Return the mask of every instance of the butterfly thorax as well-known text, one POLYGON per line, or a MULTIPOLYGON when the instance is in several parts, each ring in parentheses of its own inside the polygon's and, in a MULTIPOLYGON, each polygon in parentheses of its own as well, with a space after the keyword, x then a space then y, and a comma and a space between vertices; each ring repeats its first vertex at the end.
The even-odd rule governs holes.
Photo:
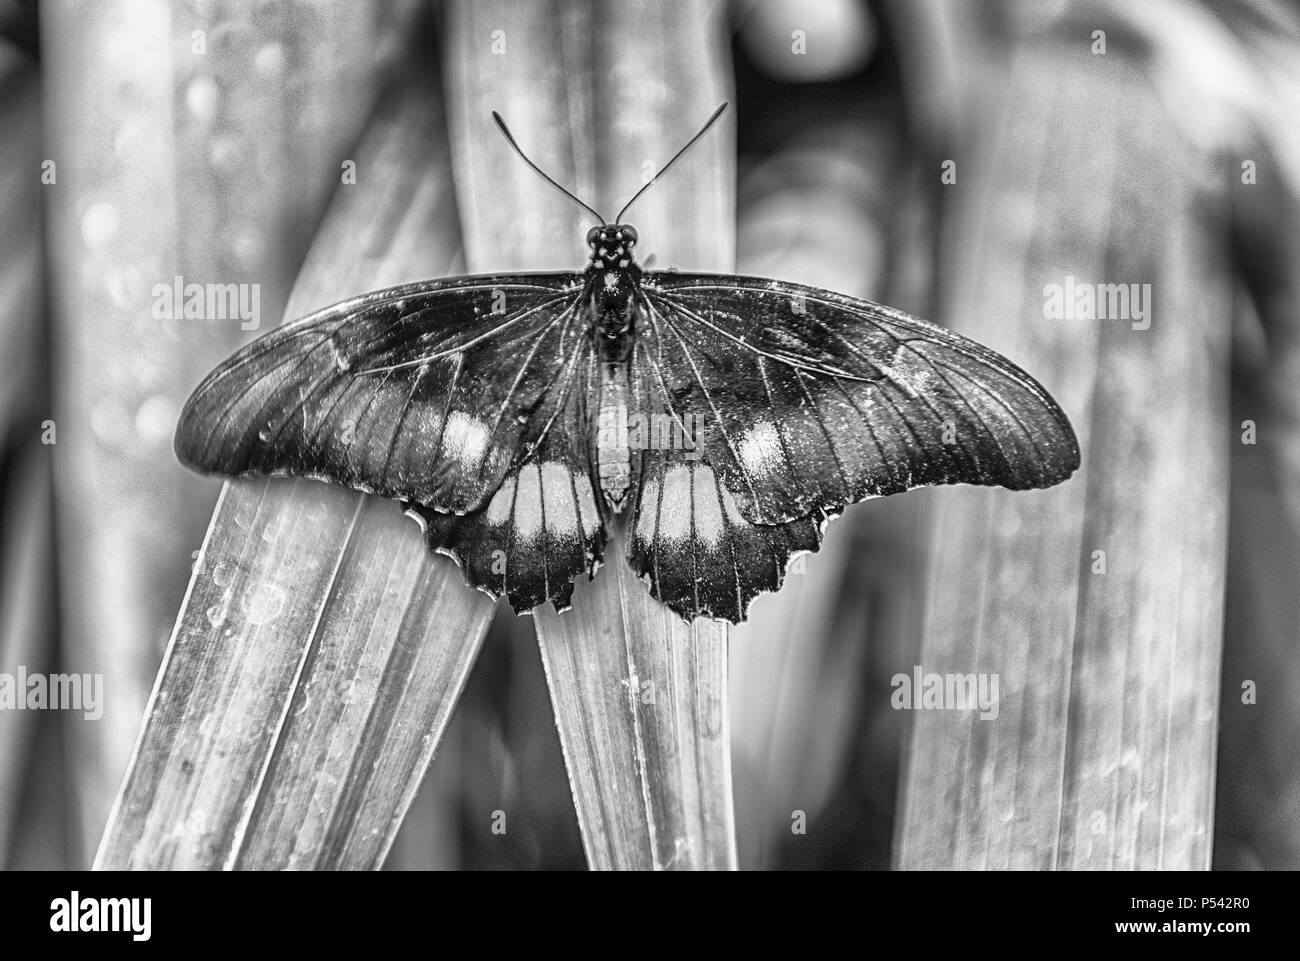
POLYGON ((636 233, 633 228, 621 225, 608 225, 594 229, 587 235, 591 254, 585 276, 594 332, 598 335, 602 356, 616 356, 620 348, 627 349, 635 318, 636 295, 642 270, 636 263, 633 252, 636 242, 636 233))
POLYGON ((636 231, 627 225, 608 225, 594 229, 587 235, 592 257, 586 272, 590 333, 596 342, 600 373, 595 441, 597 472, 602 493, 613 512, 621 512, 628 498, 632 468, 632 455, 627 443, 629 365, 633 347, 638 307, 637 298, 641 271, 635 262, 632 250, 636 242, 636 231))

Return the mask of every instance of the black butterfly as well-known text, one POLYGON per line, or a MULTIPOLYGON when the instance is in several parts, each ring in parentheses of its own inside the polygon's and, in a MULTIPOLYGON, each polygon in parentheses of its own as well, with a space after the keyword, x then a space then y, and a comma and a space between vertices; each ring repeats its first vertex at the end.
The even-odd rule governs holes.
POLYGON ((591 259, 583 272, 475 276, 425 282, 374 292, 285 325, 246 346, 207 377, 186 403, 175 438, 178 457, 195 470, 228 475, 287 474, 325 480, 398 500, 422 524, 429 547, 457 559, 471 584, 525 612, 549 600, 566 609, 576 575, 595 574, 613 518, 626 517, 626 559, 659 600, 687 619, 705 615, 739 623, 756 595, 779 588, 792 554, 818 549, 825 523, 851 503, 931 484, 966 483, 1024 489, 1048 487, 1067 479, 1079 465, 1078 445, 1064 413, 1032 377, 991 349, 893 308, 807 286, 739 276, 645 271, 635 261, 636 229, 602 220, 586 237, 591 259))

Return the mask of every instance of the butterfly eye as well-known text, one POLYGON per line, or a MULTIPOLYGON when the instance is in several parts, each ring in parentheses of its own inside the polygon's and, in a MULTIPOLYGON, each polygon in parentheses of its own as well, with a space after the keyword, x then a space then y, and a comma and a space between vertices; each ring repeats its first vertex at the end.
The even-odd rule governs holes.
POLYGON ((630 247, 636 244, 638 237, 637 231, 632 226, 625 226, 621 228, 621 232, 626 241, 627 245, 630 247))
POLYGON ((601 237, 603 232, 601 227, 593 226, 588 232, 586 238, 586 242, 589 247, 594 247, 601 237))

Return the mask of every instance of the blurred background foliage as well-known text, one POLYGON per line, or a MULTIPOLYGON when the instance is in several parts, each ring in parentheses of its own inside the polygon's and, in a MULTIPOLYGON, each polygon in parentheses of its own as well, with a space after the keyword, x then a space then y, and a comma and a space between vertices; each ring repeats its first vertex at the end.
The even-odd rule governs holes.
MULTIPOLYGON (((278 315, 350 150, 380 99, 391 63, 439 57, 439 7, 413 3, 117 2, 101 5, 0 0, 0 536, 0 670, 104 670, 110 702, 101 722, 52 712, 0 713, 0 865, 10 868, 87 867, 121 773, 217 489, 184 474, 169 454, 171 416, 199 375, 247 335, 229 327, 192 338, 151 328, 147 316, 121 336, 131 264, 151 263, 153 273, 261 282, 265 318, 278 315), (203 77, 167 62, 145 63, 121 34, 168 10, 156 29, 179 50, 202 23, 211 45, 203 77), (116 180, 147 216, 105 248, 84 197, 116 180), (51 150, 81 142, 63 122, 78 100, 112 127, 102 143, 87 139, 77 162, 51 150), (112 46, 109 74, 78 69, 76 51, 112 46), (41 160, 59 161, 57 186, 40 185, 41 160), (41 442, 46 419, 58 422, 58 443, 41 442), (147 142, 125 163, 132 135, 147 142)), ((1214 851, 1216 868, 1300 868, 1300 769, 1292 744, 1300 726, 1296 575, 1300 557, 1300 7, 1270 0, 1059 3, 1022 0, 738 0, 725 9, 734 69, 738 164, 738 269, 867 296, 940 320, 963 310, 949 282, 972 242, 939 175, 944 158, 965 158, 997 129, 996 98, 1013 59, 1041 55, 1063 72, 1085 70, 1092 29, 1106 28, 1109 50, 1165 111, 1175 131, 1221 165, 1198 171, 1231 200, 1217 230, 1233 285, 1230 352, 1232 423, 1258 422, 1259 445, 1230 444, 1231 483, 1214 851), (1237 189, 1242 157, 1258 161, 1259 184, 1237 189), (1242 679, 1259 682, 1258 704, 1241 704, 1242 679), (794 54, 794 31, 804 31, 810 55, 794 54)), ((893 863, 908 715, 889 709, 890 677, 918 662, 932 491, 851 509, 780 601, 760 601, 753 624, 733 633, 733 758, 742 867, 884 869, 893 863), (807 834, 790 832, 792 811, 806 812, 807 834)), ((388 862, 391 868, 583 868, 583 850, 530 621, 497 617, 440 750, 388 862), (510 834, 490 834, 488 812, 511 810, 510 834)), ((1053 148, 1045 116, 1037 163, 1070 166, 1083 158, 1053 148)), ((1135 124, 1133 140, 1164 135, 1135 124)))

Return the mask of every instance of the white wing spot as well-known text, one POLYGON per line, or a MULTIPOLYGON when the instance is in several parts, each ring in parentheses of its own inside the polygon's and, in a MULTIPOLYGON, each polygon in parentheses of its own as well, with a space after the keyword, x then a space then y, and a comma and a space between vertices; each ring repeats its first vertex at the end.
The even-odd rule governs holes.
POLYGON ((509 519, 514 498, 515 482, 514 477, 508 477, 493 497, 489 504, 486 515, 487 524, 498 526, 506 523, 509 519))
POLYGON ((714 472, 708 467, 700 465, 694 468, 694 515, 696 536, 710 549, 717 546, 723 533, 724 523, 715 480, 714 472))
POLYGON ((465 470, 477 469, 486 454, 490 433, 488 427, 482 422, 471 416, 460 411, 453 411, 449 416, 443 433, 441 445, 443 457, 457 460, 465 470))
POLYGON ((589 538, 594 536, 600 528, 601 521, 594 499, 594 495, 590 481, 585 474, 574 472, 573 477, 574 488, 577 492, 579 513, 584 534, 589 538))
POLYGON ((651 480, 646 483, 639 498, 640 506, 640 513, 636 528, 636 534, 643 541, 648 543, 654 537, 654 527, 656 523, 656 514, 659 509, 659 485, 657 481, 651 480))
POLYGON ((722 498, 723 506, 727 520, 732 525, 739 526, 748 523, 744 518, 739 509, 738 505, 730 491, 724 485, 722 488, 722 498))
POLYGON ((549 462, 541 465, 543 495, 545 499, 547 527, 551 530, 570 535, 576 535, 579 523, 568 470, 561 463, 549 462))
POLYGON ((739 456, 750 473, 762 475, 770 473, 775 470, 783 457, 779 436, 774 425, 767 421, 759 421, 742 436, 739 442, 739 456))
POLYGON ((684 540, 689 537, 691 530, 691 469, 681 465, 670 468, 664 478, 659 530, 660 535, 670 540, 684 540))
POLYGON ((540 472, 536 465, 529 465, 520 472, 514 506, 514 519, 516 536, 523 541, 533 540, 542 529, 542 489, 540 472))

